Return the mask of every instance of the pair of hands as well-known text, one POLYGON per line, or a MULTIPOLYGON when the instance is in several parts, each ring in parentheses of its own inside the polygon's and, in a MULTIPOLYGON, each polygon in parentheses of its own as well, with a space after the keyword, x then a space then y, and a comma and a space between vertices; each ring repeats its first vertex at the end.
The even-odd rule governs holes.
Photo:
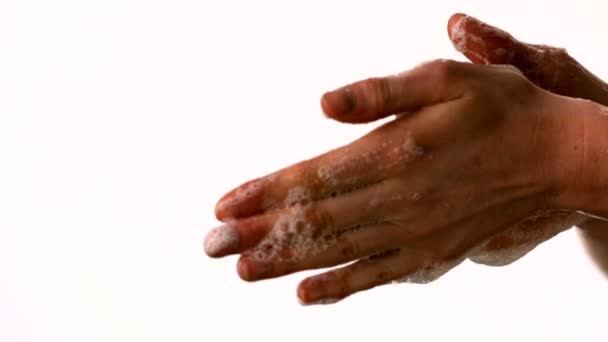
POLYGON ((246 280, 268 279, 303 270, 335 266, 357 260, 349 265, 303 280, 298 287, 298 297, 303 304, 338 300, 354 293, 397 280, 432 281, 466 258, 486 264, 501 265, 514 261, 545 240, 588 218, 576 212, 562 210, 561 193, 570 181, 580 176, 583 162, 573 150, 580 143, 570 118, 585 106, 586 102, 560 96, 565 95, 607 103, 608 91, 605 85, 560 49, 524 44, 504 32, 465 15, 455 14, 448 22, 448 33, 455 47, 472 61, 480 65, 443 60, 434 61, 395 76, 364 80, 325 94, 321 101, 324 112, 333 119, 349 123, 366 123, 399 113, 396 118, 350 144, 237 187, 218 202, 215 216, 226 224, 211 231, 205 239, 205 251, 214 258, 239 253, 238 274, 246 280))

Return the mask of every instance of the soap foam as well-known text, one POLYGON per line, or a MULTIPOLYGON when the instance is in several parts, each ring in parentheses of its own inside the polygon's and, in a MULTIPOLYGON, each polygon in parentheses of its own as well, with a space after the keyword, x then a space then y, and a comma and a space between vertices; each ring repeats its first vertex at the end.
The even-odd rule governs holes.
POLYGON ((410 132, 405 132, 400 142, 395 142, 394 144, 387 146, 385 154, 387 157, 380 161, 379 169, 391 169, 402 166, 420 157, 424 154, 424 149, 417 144, 413 136, 410 132))
POLYGON ((487 248, 491 240, 483 243, 460 258, 445 262, 434 262, 421 267, 414 272, 400 279, 393 281, 393 283, 407 283, 426 284, 436 280, 468 258, 473 262, 493 266, 505 266, 523 257, 541 243, 574 226, 586 220, 587 216, 581 213, 562 210, 547 210, 532 216, 502 234, 507 236, 514 241, 526 243, 516 243, 513 247, 498 249, 487 248))
POLYGON ((295 186, 289 190, 283 204, 286 212, 277 217, 270 232, 251 250, 245 253, 254 260, 262 262, 279 261, 296 261, 321 252, 328 248, 336 239, 331 237, 321 238, 314 236, 317 232, 318 228, 313 225, 307 217, 310 213, 311 207, 310 203, 311 197, 310 190, 302 186, 295 186))
POLYGON ((320 166, 317 170, 317 175, 320 180, 325 184, 330 186, 334 186, 338 183, 334 173, 329 167, 325 166, 320 166))
POLYGON ((298 205, 306 205, 311 199, 311 192, 306 188, 302 186, 297 186, 288 190, 288 193, 284 201, 284 207, 290 207, 298 205))
POLYGON ((419 200, 423 197, 422 196, 420 193, 416 192, 411 192, 408 197, 412 202, 414 202, 419 200))
POLYGON ((204 243, 204 249, 207 255, 212 256, 216 255, 222 251, 231 250, 238 248, 239 242, 239 237, 237 232, 232 226, 228 224, 224 224, 215 228, 208 232, 205 238, 204 243))
MULTIPOLYGON (((467 16, 463 16, 459 18, 458 22, 451 27, 450 34, 451 39, 454 47, 458 51, 464 54, 472 55, 474 56, 485 64, 490 64, 489 60, 485 57, 475 51, 469 50, 467 46, 471 41, 483 46, 484 42, 482 38, 476 35, 467 32, 466 27, 467 23, 473 19, 467 16)), ((483 29, 488 33, 488 31, 501 32, 498 30, 493 30, 489 27, 483 29)))
POLYGON ((405 161, 410 161, 416 159, 424 154, 424 149, 416 144, 414 138, 410 132, 406 132, 404 141, 402 145, 403 152, 405 153, 405 161))
POLYGON ((587 218, 580 213, 561 210, 548 210, 539 213, 528 218, 501 234, 501 236, 515 242, 514 246, 507 248, 492 248, 488 246, 492 241, 492 239, 476 248, 474 252, 469 255, 469 259, 473 262, 490 266, 504 266, 513 263, 527 254, 540 244, 546 241, 560 233, 583 221, 587 218))
POLYGON ((438 279, 449 271, 453 268, 457 266, 464 261, 467 257, 463 257, 452 260, 444 262, 437 262, 431 263, 425 266, 421 267, 412 273, 402 278, 393 281, 394 284, 403 283, 426 284, 434 281, 438 279))
POLYGON ((538 245, 534 243, 528 243, 526 244, 522 244, 506 249, 492 250, 486 249, 482 249, 476 254, 469 256, 469 259, 475 263, 482 264, 489 266, 506 266, 518 260, 527 254, 538 245))

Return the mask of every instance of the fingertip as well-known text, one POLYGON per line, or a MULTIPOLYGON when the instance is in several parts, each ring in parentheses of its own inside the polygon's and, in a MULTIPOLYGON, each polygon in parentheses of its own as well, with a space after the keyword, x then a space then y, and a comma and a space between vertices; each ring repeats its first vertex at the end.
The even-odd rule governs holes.
POLYGON ((319 289, 314 289, 315 277, 312 278, 308 278, 304 280, 298 285, 297 292, 297 296, 298 302, 303 306, 335 304, 344 298, 323 297, 319 289))
POLYGON ((470 17, 461 13, 457 13, 452 15, 448 21, 448 35, 453 45, 457 51, 465 53, 468 52, 469 47, 471 30, 470 25, 467 25, 470 17))
POLYGON ((216 217, 218 221, 225 222, 234 219, 238 218, 241 213, 239 212, 244 203, 248 199, 243 196, 238 195, 244 191, 240 189, 248 183, 246 183, 224 194, 218 201, 215 206, 214 211, 216 217))
POLYGON ((328 118, 336 120, 340 120, 339 119, 335 114, 332 109, 331 106, 326 98, 327 93, 321 97, 320 103, 323 114, 328 118))
POLYGON ((460 13, 456 13, 449 18, 448 23, 448 35, 455 49, 465 55, 468 59, 477 64, 511 64, 516 53, 518 53, 521 44, 508 33, 501 29, 486 23, 474 17, 460 13))
POLYGON ((227 201, 223 198, 216 203, 216 204, 214 211, 216 219, 222 222, 223 222, 230 219, 235 217, 233 212, 232 214, 230 210, 229 210, 227 201))
POLYGON ((327 278, 326 274, 322 274, 309 277, 303 280, 298 284, 297 293, 299 300, 303 303, 310 303, 314 302, 318 300, 322 297, 324 286, 323 280, 327 278))
POLYGON ((355 99, 352 92, 350 88, 345 87, 332 91, 328 92, 323 95, 321 99, 321 106, 324 113, 329 117, 334 119, 339 120, 350 113, 354 109, 355 105, 355 99))
POLYGON ((458 24, 465 18, 467 17, 467 15, 463 13, 455 13, 449 18, 447 26, 448 35, 450 39, 453 39, 453 28, 458 24))
POLYGON ((297 295, 298 301, 301 305, 306 306, 314 304, 318 301, 318 298, 313 297, 313 293, 311 285, 314 283, 314 277, 312 278, 307 278, 300 282, 297 288, 297 295))
POLYGON ((246 258, 242 257, 238 260, 237 265, 237 272, 239 276, 242 280, 250 282, 255 280, 252 275, 253 275, 250 264, 246 258))
POLYGON ((298 285, 297 290, 297 296, 298 302, 302 305, 307 305, 307 304, 309 301, 308 294, 306 290, 302 284, 304 282, 302 282, 298 285))
POLYGON ((209 257, 218 258, 235 252, 239 249, 240 241, 238 233, 234 227, 228 224, 226 224, 214 228, 207 233, 204 240, 204 251, 209 257))

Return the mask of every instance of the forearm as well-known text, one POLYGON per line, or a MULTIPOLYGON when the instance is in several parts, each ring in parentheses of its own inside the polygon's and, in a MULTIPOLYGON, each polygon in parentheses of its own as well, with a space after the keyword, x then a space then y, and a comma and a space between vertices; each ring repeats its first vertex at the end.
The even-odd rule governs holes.
POLYGON ((557 146, 559 150, 554 166, 558 179, 558 191, 555 198, 555 207, 579 211, 600 217, 608 218, 608 133, 608 107, 586 100, 571 99, 563 110, 564 114, 561 121, 557 126, 554 139, 558 142, 557 146))

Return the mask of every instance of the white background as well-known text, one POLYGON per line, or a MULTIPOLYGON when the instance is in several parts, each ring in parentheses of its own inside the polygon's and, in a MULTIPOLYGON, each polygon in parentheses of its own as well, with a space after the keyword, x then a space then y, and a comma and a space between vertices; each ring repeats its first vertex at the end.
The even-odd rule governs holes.
POLYGON ((454 51, 446 35, 446 21, 453 12, 463 11, 502 27, 524 40, 562 46, 601 77, 608 78, 605 11, 599 1, 559 3, 555 1, 498 2, 482 1, 374 1, 360 2, 152 0, 56 1, 0 0, 0 341, 318 341, 607 341, 606 314, 608 299, 605 280, 588 260, 573 229, 546 243, 518 263, 501 269, 465 263, 434 284, 385 286, 354 296, 334 306, 302 307, 296 301, 295 286, 309 272, 254 284, 241 281, 235 273, 235 258, 211 261, 201 250, 205 232, 217 224, 212 212, 217 199, 225 192, 244 181, 344 144, 370 130, 371 126, 345 126, 324 118, 318 104, 322 92, 361 78, 399 72, 426 60, 442 57, 464 59, 454 51))

